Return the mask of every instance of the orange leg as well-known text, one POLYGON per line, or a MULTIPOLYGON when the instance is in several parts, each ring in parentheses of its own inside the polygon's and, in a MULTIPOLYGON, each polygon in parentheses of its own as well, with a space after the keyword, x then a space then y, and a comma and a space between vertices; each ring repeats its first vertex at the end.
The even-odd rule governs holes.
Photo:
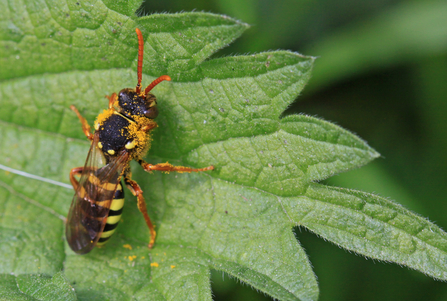
POLYGON ((78 175, 80 175, 83 171, 84 167, 76 167, 78 168, 73 168, 70 172, 69 177, 75 191, 76 191, 79 184, 78 180, 73 176, 78 175))
POLYGON ((189 172, 195 172, 212 170, 215 168, 212 165, 204 168, 196 169, 191 168, 182 166, 174 166, 168 163, 161 163, 153 165, 148 163, 143 160, 138 160, 138 163, 142 166, 145 171, 155 171, 155 170, 159 171, 170 172, 170 171, 182 173, 185 172, 191 173, 189 172))
POLYGON ((136 196, 138 201, 137 202, 138 208, 139 210, 143 215, 150 232, 150 240, 148 246, 150 250, 153 246, 155 241, 156 235, 156 233, 155 228, 150 219, 148 215, 145 200, 143 196, 143 192, 137 182, 136 182, 131 179, 129 174, 125 175, 125 179, 124 180, 127 186, 134 196, 136 196))
POLYGON ((154 122, 150 124, 142 127, 141 130, 147 132, 148 132, 153 129, 159 126, 154 122))
POLYGON ((113 93, 110 97, 106 95, 105 97, 109 99, 108 109, 109 107, 109 109, 113 107, 113 103, 117 100, 117 94, 115 93, 113 93))
POLYGON ((74 105, 71 105, 70 108, 72 110, 76 113, 82 125, 82 128, 84 133, 89 140, 93 140, 93 136, 95 136, 91 133, 91 129, 86 119, 82 116, 74 105))

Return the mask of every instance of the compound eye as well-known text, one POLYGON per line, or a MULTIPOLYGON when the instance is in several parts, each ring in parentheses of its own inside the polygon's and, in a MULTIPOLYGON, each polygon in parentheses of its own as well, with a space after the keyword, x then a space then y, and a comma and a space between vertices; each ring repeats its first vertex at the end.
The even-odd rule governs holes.
POLYGON ((149 109, 144 111, 144 114, 147 118, 151 119, 155 119, 158 115, 158 110, 156 106, 154 106, 150 108, 149 109))
POLYGON ((118 95, 118 100, 121 106, 132 101, 133 97, 132 91, 129 89, 124 89, 120 91, 118 95))

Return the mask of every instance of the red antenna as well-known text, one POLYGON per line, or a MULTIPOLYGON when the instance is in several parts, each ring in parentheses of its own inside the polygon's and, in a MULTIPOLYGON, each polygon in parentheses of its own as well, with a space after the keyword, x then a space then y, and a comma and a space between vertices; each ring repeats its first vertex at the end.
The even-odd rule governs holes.
POLYGON ((161 82, 166 80, 167 81, 171 81, 171 80, 170 76, 166 75, 162 75, 156 79, 148 86, 146 88, 144 92, 144 95, 147 95, 155 86, 161 82))
POLYGON ((141 90, 142 72, 143 57, 144 43, 143 37, 141 31, 137 28, 136 27, 136 32, 138 36, 139 49, 138 50, 138 65, 137 69, 138 79, 138 83, 136 87, 136 91, 137 95, 140 94, 141 90))
MULTIPOLYGON (((144 42, 143 37, 141 31, 137 28, 136 27, 136 32, 138 36, 139 49, 138 52, 138 65, 137 69, 138 79, 138 83, 135 90, 138 96, 141 92, 142 70, 143 58, 144 42)), ((143 94, 144 96, 148 94, 156 85, 165 80, 167 81, 171 81, 171 77, 167 75, 163 75, 156 79, 145 89, 143 94)))

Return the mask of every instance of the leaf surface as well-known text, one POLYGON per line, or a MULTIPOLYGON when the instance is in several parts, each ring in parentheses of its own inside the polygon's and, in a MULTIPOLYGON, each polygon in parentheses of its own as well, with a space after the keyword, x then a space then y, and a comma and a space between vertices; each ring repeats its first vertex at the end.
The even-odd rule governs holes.
POLYGON ((77 300, 77 298, 73 288, 65 278, 62 272, 58 272, 52 277, 40 275, 21 275, 17 276, 4 274, 0 274, 0 298, 3 300, 25 300, 29 301, 33 300, 66 300, 68 301, 77 300))
MULTIPOLYGON (((73 193, 71 189, 8 172, 0 172, 0 273, 17 275, 31 288, 45 277, 60 275, 60 270, 75 289, 80 300, 129 299, 174 300, 183 299, 210 300, 212 295, 209 281, 210 269, 224 271, 277 299, 286 300, 317 300, 318 294, 317 281, 305 252, 294 236, 293 227, 303 226, 348 249, 379 259, 398 262, 444 280, 443 262, 429 265, 429 260, 417 262, 418 257, 444 253, 444 233, 433 225, 392 203, 371 195, 323 186, 314 183, 337 174, 363 165, 380 156, 361 139, 340 127, 310 116, 296 115, 280 118, 281 114, 300 93, 309 79, 314 59, 287 51, 276 51, 242 56, 208 59, 211 55, 238 37, 249 26, 229 17, 203 13, 162 14, 138 18, 132 13, 138 3, 110 2, 19 2, 2 1, 0 12, 0 62, 4 68, 0 68, 0 165, 67 184, 70 169, 84 164, 89 145, 69 105, 74 104, 90 123, 108 105, 105 96, 136 84, 137 40, 134 27, 140 28, 145 38, 143 82, 147 84, 156 77, 168 73, 173 80, 159 85, 154 89, 159 105, 158 128, 153 131, 152 147, 146 159, 151 163, 165 162, 196 167, 215 166, 215 171, 196 174, 148 174, 132 163, 133 177, 141 186, 158 233, 156 245, 152 250, 147 250, 148 230, 129 192, 121 223, 108 245, 84 256, 74 255, 64 240, 64 221, 73 193), (415 226, 409 232, 407 223, 415 226)), ((12 294, 17 291, 11 286, 6 289, 12 294)))

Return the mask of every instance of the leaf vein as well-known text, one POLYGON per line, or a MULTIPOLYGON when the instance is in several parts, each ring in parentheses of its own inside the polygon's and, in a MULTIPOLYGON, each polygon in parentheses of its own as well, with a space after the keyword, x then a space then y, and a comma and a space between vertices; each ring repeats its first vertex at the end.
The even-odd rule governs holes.
POLYGON ((50 208, 41 204, 35 200, 32 199, 18 192, 13 188, 7 184, 2 181, 0 181, 0 186, 1 186, 9 191, 11 195, 15 195, 32 205, 40 208, 48 212, 59 219, 60 219, 65 222, 65 217, 57 213, 57 212, 50 208))

